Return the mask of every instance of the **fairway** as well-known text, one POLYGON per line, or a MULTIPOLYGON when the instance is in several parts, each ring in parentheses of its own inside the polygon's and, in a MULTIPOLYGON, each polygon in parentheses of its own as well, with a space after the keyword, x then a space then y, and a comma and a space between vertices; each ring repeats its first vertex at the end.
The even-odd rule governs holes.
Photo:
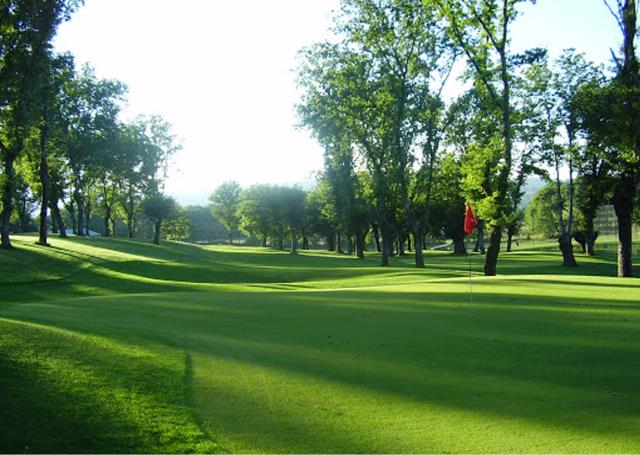
POLYGON ((391 268, 380 268, 375 254, 364 260, 312 251, 295 256, 260 248, 209 247, 167 242, 158 247, 142 241, 99 239, 52 240, 52 249, 35 248, 32 236, 16 237, 17 251, 0 253, 0 452, 219 452, 356 453, 409 452, 640 453, 640 279, 615 279, 615 257, 607 253, 595 258, 579 257, 579 269, 562 268, 560 255, 543 245, 501 255, 498 277, 482 277, 482 256, 472 256, 473 281, 469 279, 467 257, 455 257, 443 252, 426 254, 426 270, 412 268, 412 258, 394 258, 391 268), (22 275, 10 271, 18 263, 27 268, 22 275))

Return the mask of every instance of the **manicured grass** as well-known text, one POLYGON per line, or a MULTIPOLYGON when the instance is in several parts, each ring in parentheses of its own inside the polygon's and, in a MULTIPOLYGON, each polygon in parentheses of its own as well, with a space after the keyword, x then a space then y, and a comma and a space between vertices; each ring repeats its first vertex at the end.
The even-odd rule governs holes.
POLYGON ((640 449, 640 279, 616 279, 613 252, 607 251, 599 258, 579 257, 579 269, 562 269, 559 255, 544 245, 501 256, 499 277, 483 278, 481 256, 472 256, 473 281, 468 281, 468 258, 439 253, 428 253, 426 270, 414 270, 410 258, 396 258, 391 269, 379 269, 376 256, 365 261, 318 252, 290 255, 258 248, 208 247, 167 243, 158 248, 145 242, 98 239, 55 241, 52 249, 37 248, 30 237, 19 237, 17 250, 0 254, 0 452, 473 452, 638 453, 640 449))

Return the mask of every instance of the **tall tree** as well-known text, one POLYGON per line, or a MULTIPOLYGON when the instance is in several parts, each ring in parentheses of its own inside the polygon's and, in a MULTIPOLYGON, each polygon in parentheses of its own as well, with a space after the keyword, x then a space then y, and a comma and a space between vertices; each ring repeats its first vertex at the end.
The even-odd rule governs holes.
POLYGON ((0 6, 0 26, 3 30, 0 34, 0 127, 2 134, 0 140, 0 156, 3 165, 2 204, 2 211, 0 215, 0 247, 7 249, 11 248, 9 233, 9 226, 12 207, 11 195, 14 187, 14 163, 23 149, 30 130, 36 123, 42 98, 37 95, 42 93, 40 89, 47 78, 51 49, 51 42, 58 26, 81 3, 76 0, 59 0, 27 1, 7 0, 0 6))
POLYGON ((336 33, 345 39, 341 44, 321 44, 305 51, 301 77, 302 85, 306 93, 301 104, 306 110, 303 122, 321 136, 332 138, 333 153, 355 147, 370 175, 374 200, 374 211, 382 237, 382 266, 388 266, 394 239, 415 222, 409 191, 411 169, 415 158, 412 149, 420 132, 418 113, 425 108, 424 95, 430 93, 429 82, 446 49, 442 44, 443 34, 431 3, 414 0, 344 0, 335 28, 336 33))
POLYGON ((238 209, 240 201, 241 188, 238 182, 234 181, 229 181, 223 183, 215 189, 209 198, 211 211, 214 217, 218 219, 227 229, 229 238, 229 243, 233 245, 233 233, 238 229, 240 221, 238 213, 238 209))
POLYGON ((142 205, 143 213, 152 221, 154 230, 153 239, 154 244, 159 245, 163 226, 163 221, 170 219, 176 214, 178 207, 174 199, 170 197, 166 196, 161 193, 155 193, 143 200, 142 205))
POLYGON ((529 68, 527 72, 528 82, 527 86, 532 106, 527 112, 529 117, 533 119, 534 129, 531 139, 539 144, 543 161, 550 165, 554 170, 557 206, 556 211, 559 228, 558 244, 563 257, 563 265, 571 267, 577 265, 573 250, 574 200, 574 165, 576 131, 577 127, 572 111, 563 102, 563 96, 567 99, 570 95, 569 78, 567 74, 560 75, 552 70, 549 66, 546 57, 529 68), (562 192, 561 167, 566 164, 569 170, 568 197, 562 192), (568 143, 561 143, 559 138, 563 126, 568 143))
POLYGON ((622 57, 614 55, 617 66, 617 75, 613 83, 620 102, 616 112, 613 108, 608 111, 616 128, 614 139, 618 144, 616 153, 607 156, 614 174, 613 203, 618 223, 618 277, 633 277, 632 256, 632 228, 634 207, 640 175, 640 68, 636 51, 635 40, 638 34, 636 0, 616 0, 614 6, 607 0, 604 0, 618 23, 623 38, 622 57))
POLYGON ((486 255, 484 269, 485 275, 495 275, 502 236, 502 231, 507 222, 511 206, 509 200, 510 178, 513 160, 512 96, 509 39, 510 26, 517 15, 516 5, 525 0, 434 0, 441 13, 447 20, 451 37, 466 57, 474 76, 474 85, 485 101, 487 111, 495 113, 500 126, 499 142, 492 145, 496 150, 491 172, 495 174, 495 184, 485 183, 489 198, 486 204, 483 217, 490 225, 490 244, 486 255))

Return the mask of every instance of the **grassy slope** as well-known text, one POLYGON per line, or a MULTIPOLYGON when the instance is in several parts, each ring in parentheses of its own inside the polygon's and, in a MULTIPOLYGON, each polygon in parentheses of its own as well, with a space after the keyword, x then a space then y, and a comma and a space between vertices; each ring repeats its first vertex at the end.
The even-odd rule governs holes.
MULTIPOLYGON (((55 241, 52 249, 36 248, 28 236, 18 240, 19 250, 0 254, 0 451, 23 452, 182 452, 187 451, 314 452, 640 452, 640 312, 640 281, 616 279, 612 256, 582 258, 579 270, 562 269, 558 255, 543 249, 518 252, 501 257, 499 278, 474 277, 471 301, 466 259, 437 254, 428 256, 429 267, 423 271, 413 269, 409 260, 399 260, 387 271, 376 266, 376 258, 364 261, 318 253, 293 256, 266 250, 167 244, 158 248, 143 242, 96 239, 55 241)), ((482 258, 474 256, 472 267, 479 274, 482 258)))

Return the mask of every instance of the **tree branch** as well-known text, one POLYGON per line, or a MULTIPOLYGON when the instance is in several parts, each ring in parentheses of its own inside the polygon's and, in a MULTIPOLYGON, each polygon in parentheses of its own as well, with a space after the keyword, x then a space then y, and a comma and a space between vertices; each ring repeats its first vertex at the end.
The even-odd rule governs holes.
MULTIPOLYGON (((608 9, 611 14, 615 19, 619 26, 620 30, 624 32, 624 26, 622 22, 620 14, 617 14, 610 5, 608 0, 603 0, 603 1, 605 5, 608 9)), ((618 5, 619 11, 620 13, 620 3, 618 0, 618 5)))

